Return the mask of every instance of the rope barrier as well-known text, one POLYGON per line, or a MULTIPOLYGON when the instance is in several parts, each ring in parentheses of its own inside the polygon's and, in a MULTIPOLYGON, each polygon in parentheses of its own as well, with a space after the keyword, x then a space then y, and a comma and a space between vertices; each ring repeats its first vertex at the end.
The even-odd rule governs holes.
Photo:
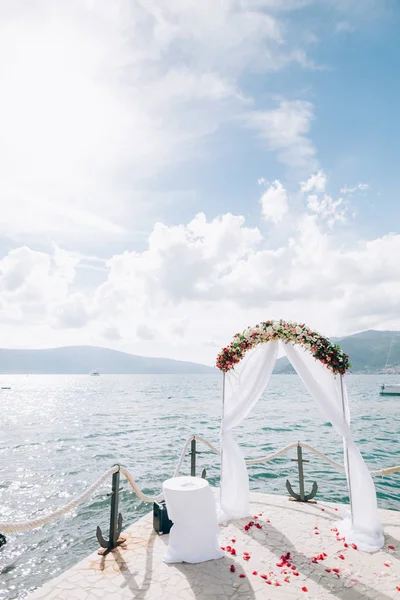
POLYGON ((53 521, 76 508, 87 499, 100 487, 116 472, 119 470, 119 466, 114 466, 107 471, 82 493, 66 505, 48 514, 36 519, 29 520, 25 522, 18 522, 13 524, 0 522, 0 531, 3 533, 17 533, 40 527, 53 521))
MULTIPOLYGON (((51 522, 72 511, 84 502, 114 474, 119 470, 121 474, 125 477, 138 498, 144 502, 159 502, 164 499, 162 493, 155 496, 146 495, 139 487, 136 483, 131 472, 124 466, 115 465, 108 470, 83 492, 63 507, 58 508, 54 511, 36 519, 33 519, 23 522, 12 523, 0 522, 0 531, 3 533, 17 533, 40 527, 51 522)), ((282 455, 291 449, 295 448, 300 444, 300 446, 315 454, 338 470, 345 471, 344 466, 334 461, 308 444, 295 442, 266 457, 246 460, 246 465, 252 465, 266 463, 282 455)), ((176 468, 173 477, 177 477, 182 467, 187 451, 189 445, 192 440, 200 442, 206 446, 213 452, 219 455, 220 451, 206 439, 197 435, 192 435, 186 441, 183 448, 176 468)), ((371 473, 372 476, 387 475, 400 471, 400 465, 392 467, 386 468, 371 473)))

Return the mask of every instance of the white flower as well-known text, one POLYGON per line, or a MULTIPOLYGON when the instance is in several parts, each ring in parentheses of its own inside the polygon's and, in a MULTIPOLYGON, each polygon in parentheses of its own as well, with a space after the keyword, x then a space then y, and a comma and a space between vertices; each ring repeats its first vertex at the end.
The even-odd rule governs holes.
POLYGON ((301 334, 302 332, 302 328, 300 326, 296 326, 296 328, 295 329, 297 334, 301 334))

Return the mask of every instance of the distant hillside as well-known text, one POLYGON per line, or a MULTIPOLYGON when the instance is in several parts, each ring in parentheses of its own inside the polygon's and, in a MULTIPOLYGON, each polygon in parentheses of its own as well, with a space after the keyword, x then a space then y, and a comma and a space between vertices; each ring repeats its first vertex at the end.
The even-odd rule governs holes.
MULTIPOLYGON (((391 373, 396 372, 400 373, 400 332, 368 330, 363 332, 340 338, 331 338, 334 342, 339 344, 345 353, 349 355, 352 367, 350 372, 357 373, 391 373), (388 365, 385 372, 385 365, 389 349, 393 338, 393 334, 395 334, 394 341, 390 353, 388 365)), ((295 372, 286 357, 278 359, 274 373, 291 373, 295 372)))
POLYGON ((99 347, 85 346, 29 350, 0 349, 0 373, 7 374, 87 374, 96 369, 102 374, 201 374, 216 373, 215 369, 205 365, 169 359, 144 357, 99 347))

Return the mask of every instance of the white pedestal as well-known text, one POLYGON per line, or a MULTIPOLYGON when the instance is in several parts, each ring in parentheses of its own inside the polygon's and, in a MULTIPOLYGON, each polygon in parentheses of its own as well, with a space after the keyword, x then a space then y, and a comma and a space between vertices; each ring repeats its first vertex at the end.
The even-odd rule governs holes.
POLYGON ((168 563, 179 562, 198 563, 223 557, 224 553, 220 548, 216 504, 215 500, 208 482, 203 478, 189 477, 178 477, 167 480, 163 484, 164 495, 169 517, 174 523, 170 531, 168 548, 163 560, 168 563))

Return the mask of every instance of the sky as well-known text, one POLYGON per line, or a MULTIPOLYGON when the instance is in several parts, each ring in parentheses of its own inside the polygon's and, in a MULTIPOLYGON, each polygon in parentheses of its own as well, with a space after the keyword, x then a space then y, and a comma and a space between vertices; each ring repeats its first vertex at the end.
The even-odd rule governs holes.
POLYGON ((400 25, 400 6, 396 0, 63 0, 0 0, 0 347, 39 348, 69 345, 98 345, 147 356, 158 356, 214 364, 218 352, 238 332, 265 319, 282 319, 304 322, 327 336, 341 336, 368 329, 400 329, 400 164, 400 48, 397 38, 400 25))

